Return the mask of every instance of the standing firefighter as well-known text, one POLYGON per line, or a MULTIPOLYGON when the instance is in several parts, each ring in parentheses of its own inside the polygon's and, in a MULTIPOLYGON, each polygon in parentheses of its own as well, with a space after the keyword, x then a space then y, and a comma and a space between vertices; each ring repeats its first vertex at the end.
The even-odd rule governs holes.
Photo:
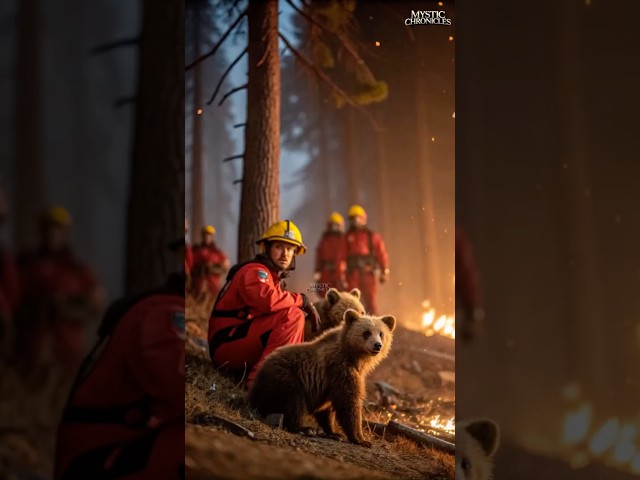
POLYGON ((89 322, 95 319, 103 304, 103 291, 90 268, 78 259, 72 250, 69 239, 71 217, 68 211, 61 207, 54 207, 43 213, 40 222, 40 246, 34 253, 28 254, 21 259, 21 264, 24 296, 19 314, 17 327, 21 333, 22 354, 26 356, 27 368, 48 359, 41 357, 51 346, 55 360, 72 372, 78 367, 85 353, 86 331, 89 322))
MULTIPOLYGON (((81 367, 64 410, 57 434, 54 480, 96 479, 133 480, 184 478, 184 298, 185 276, 173 273, 164 286, 133 298, 119 300, 109 307, 98 332, 98 341, 81 367)), ((172 245, 173 250, 182 251, 177 240, 172 245)))
MULTIPOLYGON (((12 349, 13 333, 13 319, 19 300, 19 279, 17 267, 13 256, 9 250, 0 242, 0 356, 7 354, 12 349)), ((0 187, 0 228, 4 223, 7 209, 3 190, 0 187)))
POLYGON ((384 283, 388 278, 390 272, 388 266, 388 259, 385 245, 380 235, 368 229, 366 225, 367 217, 365 210, 359 205, 353 205, 348 211, 350 227, 345 236, 345 248, 347 275, 347 281, 349 288, 359 288, 362 293, 361 299, 368 313, 375 315, 378 313, 377 304, 377 296, 376 273, 378 273, 380 283, 384 283))
POLYGON ((286 292, 280 283, 295 267, 295 256, 304 254, 306 250, 299 229, 289 219, 272 224, 257 242, 262 250, 253 260, 236 265, 230 270, 225 284, 214 306, 209 323, 209 344, 210 356, 215 367, 224 367, 233 373, 249 371, 248 386, 250 386, 258 368, 266 356, 280 346, 301 343, 304 337, 305 313, 311 317, 314 331, 318 330, 320 321, 318 314, 305 294, 286 292))
POLYGON ((209 225, 202 228, 202 238, 201 243, 193 247, 192 252, 192 268, 191 272, 192 280, 192 291, 195 296, 199 296, 205 293, 215 298, 219 293, 221 285, 221 277, 229 268, 229 261, 223 251, 216 246, 214 239, 215 231, 214 227, 209 225))
POLYGON ((472 245, 461 227, 456 226, 455 239, 455 284, 456 324, 459 331, 458 336, 467 342, 480 335, 484 319, 484 304, 479 273, 476 264, 472 245))
POLYGON ((334 211, 329 218, 326 231, 324 232, 316 252, 316 260, 314 280, 319 283, 329 285, 325 288, 319 289, 317 293, 320 298, 324 298, 329 288, 333 287, 342 290, 346 288, 346 267, 344 251, 344 218, 338 213, 334 211))

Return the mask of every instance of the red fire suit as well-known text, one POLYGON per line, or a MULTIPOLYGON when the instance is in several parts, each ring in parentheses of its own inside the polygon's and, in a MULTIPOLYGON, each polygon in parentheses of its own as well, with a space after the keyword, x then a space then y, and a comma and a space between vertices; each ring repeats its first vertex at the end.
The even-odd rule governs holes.
POLYGON ((281 288, 278 270, 266 257, 259 255, 253 261, 234 266, 229 274, 227 282, 214 306, 209 325, 209 353, 215 367, 224 366, 234 371, 248 371, 248 384, 250 386, 259 367, 266 356, 280 346, 303 342, 305 316, 301 308, 307 304, 308 300, 304 294, 287 292, 281 288))
POLYGON ((385 245, 380 235, 365 228, 358 229, 350 228, 345 235, 345 250, 348 288, 357 288, 361 289, 361 299, 368 313, 376 315, 378 311, 377 306, 377 288, 375 274, 376 268, 385 271, 388 267, 388 258, 385 245))
POLYGON ((98 342, 83 364, 64 410, 57 434, 55 473, 55 480, 96 479, 148 480, 184 478, 184 307, 184 276, 174 276, 165 287, 130 300, 122 300, 113 304, 105 315, 99 334, 98 342))
POLYGON ((460 315, 463 316, 459 319, 464 321, 464 317, 471 320, 474 311, 478 308, 483 308, 483 298, 478 271, 476 265, 473 252, 473 248, 464 231, 461 227, 457 226, 455 236, 455 284, 456 306, 457 310, 461 308, 460 315))
POLYGON ((320 272, 320 277, 317 281, 322 284, 329 284, 327 288, 319 289, 316 293, 321 298, 325 298, 328 288, 334 287, 340 290, 344 288, 343 281, 346 271, 344 233, 337 231, 326 231, 323 235, 316 251, 316 257, 315 272, 320 272))
POLYGON ((214 244, 201 244, 193 247, 193 260, 191 272, 193 292, 197 295, 204 292, 207 292, 216 298, 221 288, 221 277, 224 273, 226 268, 227 258, 223 251, 214 244))
POLYGON ((45 339, 48 335, 52 336, 56 358, 71 371, 78 367, 85 353, 87 321, 97 314, 100 307, 97 303, 96 294, 99 288, 98 282, 90 268, 77 259, 68 248, 58 252, 39 251, 29 258, 23 259, 22 266, 23 293, 24 305, 30 311, 21 320, 29 323, 16 326, 23 332, 21 336, 25 353, 32 359, 38 355, 45 339))

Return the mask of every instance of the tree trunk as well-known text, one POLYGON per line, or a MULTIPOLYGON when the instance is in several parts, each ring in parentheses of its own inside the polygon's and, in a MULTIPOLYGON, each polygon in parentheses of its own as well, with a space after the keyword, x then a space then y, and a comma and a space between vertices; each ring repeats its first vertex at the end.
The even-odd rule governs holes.
POLYGON ((169 273, 182 268, 183 262, 168 250, 167 244, 182 235, 184 223, 184 2, 159 2, 155 0, 144 0, 143 5, 143 28, 140 47, 138 97, 128 213, 126 289, 129 294, 137 293, 161 284, 169 273))
POLYGON ((248 18, 249 28, 249 64, 247 110, 247 123, 245 133, 245 149, 238 247, 238 261, 242 262, 253 257, 255 252, 255 243, 269 225, 278 220, 279 214, 279 169, 280 143, 280 66, 278 44, 278 0, 249 0, 248 18))
POLYGON ((40 65, 41 61, 40 30, 40 0, 21 0, 18 4, 18 12, 16 70, 16 90, 15 110, 16 132, 16 158, 17 162, 15 194, 15 226, 14 235, 16 248, 22 248, 32 245, 36 240, 36 220, 43 206, 44 193, 42 146, 42 98, 40 65))
MULTIPOLYGON (((203 226, 205 221, 203 211, 203 185, 202 132, 203 117, 202 110, 202 77, 201 64, 199 63, 193 69, 193 82, 194 86, 193 99, 192 155, 191 184, 191 229, 192 243, 197 243, 200 239, 200 231, 203 226)), ((202 42, 201 33, 201 24, 200 5, 194 5, 192 13, 193 27, 193 34, 194 60, 201 56, 201 46, 202 42)))

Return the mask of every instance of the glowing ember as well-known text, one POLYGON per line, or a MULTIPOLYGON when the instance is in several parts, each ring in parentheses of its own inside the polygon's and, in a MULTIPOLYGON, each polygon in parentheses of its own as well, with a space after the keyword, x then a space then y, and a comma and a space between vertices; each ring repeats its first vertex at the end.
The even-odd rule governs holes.
POLYGON ((429 336, 436 334, 438 334, 455 340, 455 316, 440 315, 439 317, 436 317, 436 312, 428 300, 424 300, 423 305, 424 311, 422 319, 422 326, 425 330, 426 335, 429 336))

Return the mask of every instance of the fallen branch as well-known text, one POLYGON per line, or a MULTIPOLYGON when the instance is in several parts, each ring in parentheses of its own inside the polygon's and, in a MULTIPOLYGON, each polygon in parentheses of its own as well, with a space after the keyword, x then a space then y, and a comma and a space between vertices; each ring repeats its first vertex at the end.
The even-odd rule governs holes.
POLYGON ((246 47, 229 66, 225 71, 220 78, 210 99, 207 103, 208 106, 214 101, 224 81, 230 72, 233 68, 248 51, 248 47, 246 47))
POLYGON ((236 435, 242 436, 246 436, 250 438, 255 438, 255 434, 249 430, 242 426, 232 421, 220 416, 212 414, 202 414, 194 419, 194 423, 202 425, 217 424, 228 429, 232 433, 236 435))
POLYGON ((363 427, 368 428, 371 432, 376 434, 383 437, 387 428, 387 424, 382 423, 363 420, 363 427))
POLYGON ((455 444, 440 439, 394 421, 390 421, 387 426, 386 432, 390 434, 401 435, 419 444, 435 448, 454 454, 455 452, 455 444))
POLYGON ((204 60, 214 55, 225 40, 228 36, 235 28, 246 15, 248 10, 244 10, 238 17, 230 26, 215 45, 213 47, 211 51, 204 55, 198 58, 184 68, 187 72, 189 70, 204 60))

